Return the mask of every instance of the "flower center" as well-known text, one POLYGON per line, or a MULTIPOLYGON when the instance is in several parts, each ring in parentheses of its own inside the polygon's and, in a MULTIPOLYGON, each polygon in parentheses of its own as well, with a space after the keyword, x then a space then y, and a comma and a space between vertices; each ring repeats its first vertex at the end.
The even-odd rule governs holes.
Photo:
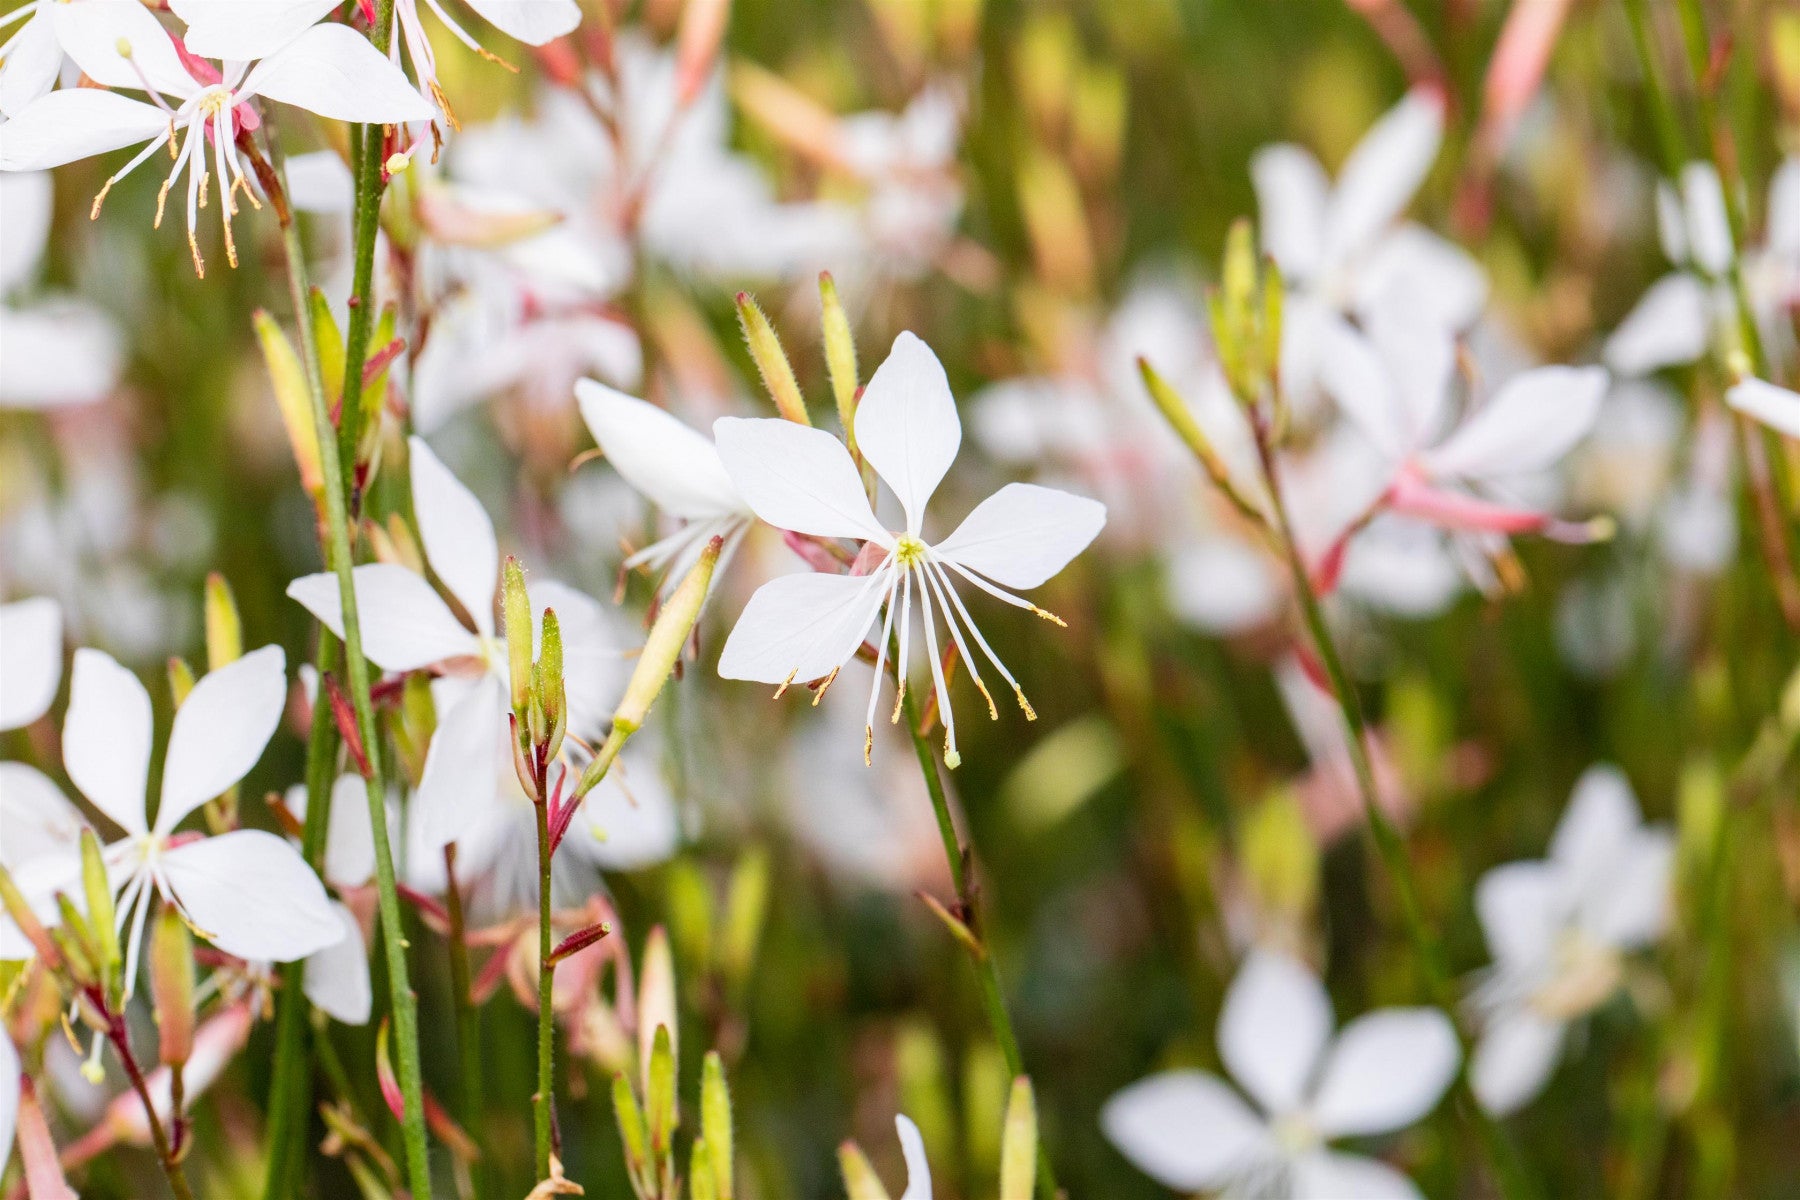
POLYGON ((1276 1142, 1288 1155, 1300 1155, 1316 1149, 1321 1142, 1318 1132, 1304 1112, 1294 1112, 1277 1117, 1272 1123, 1272 1131, 1276 1142))
POLYGON ((903 533, 897 538, 895 552, 897 566, 903 570, 909 570, 922 560, 927 552, 927 547, 920 539, 909 533, 903 533))
POLYGON ((1531 1005, 1545 1015, 1556 1019, 1569 1020, 1594 1010, 1607 1000, 1619 986, 1622 973, 1621 957, 1615 949, 1601 943, 1581 932, 1572 930, 1564 934, 1556 950, 1557 971, 1554 978, 1532 996, 1531 1005))

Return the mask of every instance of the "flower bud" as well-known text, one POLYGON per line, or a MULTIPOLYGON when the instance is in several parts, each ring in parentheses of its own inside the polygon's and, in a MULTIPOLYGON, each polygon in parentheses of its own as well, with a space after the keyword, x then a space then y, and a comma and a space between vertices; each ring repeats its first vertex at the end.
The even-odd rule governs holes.
POLYGON ((97 837, 91 828, 83 827, 80 833, 80 846, 83 887, 88 919, 91 923, 96 956, 96 965, 111 994, 113 981, 120 979, 122 967, 113 894, 97 837))
POLYGON ((651 706, 678 662, 688 639, 700 615, 722 547, 722 539, 714 536, 660 609, 613 719, 614 729, 630 734, 642 726, 651 706))
POLYGON ((55 972, 61 965, 60 951, 44 926, 18 889, 10 873, 4 865, 0 865, 0 905, 15 925, 32 945, 46 969, 55 972))
POLYGON ((636 1190, 641 1197, 650 1189, 653 1176, 649 1154, 649 1137, 642 1110, 627 1076, 622 1072, 614 1075, 613 1086, 614 1106, 628 1171, 633 1178, 636 1190))
POLYGON ((735 300, 743 335, 764 384, 782 417, 802 425, 812 425, 796 378, 775 331, 765 315, 748 293, 740 292, 735 300))
POLYGON ((317 433, 314 424, 310 387, 302 363, 285 334, 269 314, 260 310, 253 315, 253 322, 273 386, 276 400, 305 491, 318 503, 324 495, 317 433))
POLYGON ((220 573, 214 572, 208 575, 205 586, 205 627, 208 671, 215 671, 243 656, 243 649, 241 620, 231 587, 220 573))
POLYGON ((739 989, 747 983, 753 967, 766 916, 771 874, 769 856, 760 846, 753 846, 740 857, 733 871, 725 906, 725 923, 720 950, 720 968, 729 987, 739 989))
POLYGON ((1063 160, 1035 144, 1023 153, 1015 175, 1019 200, 1039 277, 1045 284, 1066 295, 1079 296, 1090 292, 1096 268, 1090 230, 1079 188, 1063 160))
POLYGON ((339 329, 327 299, 321 289, 314 287, 309 294, 309 313, 314 329, 315 345, 328 408, 341 402, 347 352, 343 335, 339 329))
POLYGON ((675 1132, 679 1125, 679 1114, 676 1102, 676 1062, 672 1026, 659 1024, 655 1028, 646 1081, 646 1104, 651 1149, 660 1159, 672 1150, 675 1132))
POLYGON ((191 934, 180 915, 166 906, 160 913, 153 929, 149 955, 149 967, 151 994, 160 1039, 159 1053, 161 1064, 172 1066, 184 1065, 192 1053, 196 1019, 194 958, 191 934))
POLYGON ((715 1193, 719 1200, 733 1200, 733 1137, 731 1099, 720 1055, 716 1051, 709 1051, 704 1060, 701 1090, 701 1139, 706 1145, 715 1193))
POLYGON ((678 106, 685 107, 698 97, 710 75, 726 30, 732 0, 688 0, 683 10, 678 35, 676 58, 676 97, 678 106))
POLYGON ((1022 1075, 1013 1081, 1005 1118, 1000 1171, 999 1200, 1031 1200, 1036 1167, 1038 1135, 1034 1097, 1029 1079, 1022 1075))
POLYGON ((567 710, 563 658, 563 641, 560 634, 560 623, 553 609, 546 609, 543 617, 541 641, 538 660, 534 668, 534 688, 545 724, 544 740, 548 743, 547 757, 553 759, 560 749, 567 722, 567 710))
POLYGON ((650 1068, 658 1028, 669 1030, 671 1056, 677 1051, 676 1035, 677 1023, 675 969, 671 946, 665 928, 659 924, 651 930, 644 947, 638 998, 638 1025, 640 1061, 646 1096, 649 1092, 650 1068))
POLYGON ((696 1138, 691 1148, 689 1179, 689 1200, 719 1200, 719 1192, 715 1177, 711 1152, 704 1135, 696 1138))
POLYGON ((827 369, 840 421, 853 456, 857 455, 854 433, 854 419, 859 385, 856 349, 847 314, 840 300, 834 280, 829 272, 820 272, 819 281, 822 309, 821 320, 827 369))
POLYGON ((838 1153, 840 1168, 844 1181, 848 1200, 891 1200, 863 1151, 853 1142, 846 1141, 840 1145, 838 1153))
POLYGON ((512 709, 524 723, 529 713, 533 688, 533 629, 531 609, 522 568, 514 556, 509 555, 504 562, 502 586, 502 604, 503 630, 508 648, 512 709))

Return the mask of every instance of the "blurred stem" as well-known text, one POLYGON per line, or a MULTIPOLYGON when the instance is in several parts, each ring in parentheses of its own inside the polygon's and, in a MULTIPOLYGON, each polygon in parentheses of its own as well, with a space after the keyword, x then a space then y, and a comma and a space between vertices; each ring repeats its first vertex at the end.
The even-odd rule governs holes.
POLYGON ((1360 701, 1345 671, 1293 532, 1280 483, 1266 423, 1254 408, 1250 414, 1256 445, 1280 539, 1307 630, 1326 673, 1347 730, 1348 749, 1361 796, 1366 822, 1397 896, 1416 956, 1425 973, 1432 1002, 1448 1014, 1462 1050, 1453 1089, 1456 1106, 1473 1125, 1504 1196, 1512 1200, 1538 1197, 1540 1192, 1505 1132, 1476 1099, 1467 1078, 1472 1044, 1455 1017, 1456 999, 1444 953, 1423 912, 1416 878, 1400 835, 1382 809, 1367 746, 1367 727, 1360 701))
MULTIPOLYGON (((308 307, 310 287, 298 226, 290 219, 283 227, 284 246, 313 411, 325 503, 325 558, 338 580, 343 629, 342 652, 357 731, 369 769, 365 780, 375 857, 381 932, 398 1056, 398 1076, 403 1098, 403 1130, 408 1179, 414 1200, 428 1200, 431 1194, 415 999, 408 980, 406 945, 387 824, 380 747, 371 698, 368 666, 363 654, 353 575, 352 548, 343 459, 333 451, 332 425, 318 366, 318 350, 308 307)), ((379 207, 379 170, 372 179, 359 179, 358 220, 367 214, 372 224, 379 207)), ((363 288, 372 270, 374 234, 359 227, 355 274, 363 288)), ((382 0, 376 34, 377 45, 386 44, 393 0, 382 0)), ((369 305, 352 308, 351 330, 361 325, 364 346, 368 338, 369 305)), ((276 174, 285 182, 280 148, 271 136, 276 174)), ((362 357, 358 355, 348 371, 360 390, 362 357)), ((354 410, 347 390, 342 412, 347 420, 354 410)), ((322 694, 316 707, 325 708, 322 694)))
MULTIPOLYGON (((970 934, 970 940, 964 941, 981 986, 983 1006, 991 1029, 1008 1068, 1010 1079, 1026 1074, 1016 1035, 1005 1001, 996 963, 984 935, 968 873, 969 850, 963 846, 957 833, 931 747, 920 728, 920 716, 912 691, 904 688, 904 664, 898 667, 902 691, 901 699, 905 723, 931 799, 957 899, 956 918, 970 934)), ((1037 1185, 1040 1195, 1054 1200, 1060 1193, 1048 1154, 1040 1143, 1037 1159, 1037 1185)))
POLYGON ((471 976, 462 894, 456 873, 456 844, 451 842, 444 850, 446 877, 445 899, 448 921, 450 981, 453 998, 453 1010, 461 1062, 461 1121, 481 1152, 472 1172, 474 1194, 480 1199, 488 1195, 488 1153, 481 1116, 484 1100, 480 1020, 480 1013, 473 1003, 471 976))

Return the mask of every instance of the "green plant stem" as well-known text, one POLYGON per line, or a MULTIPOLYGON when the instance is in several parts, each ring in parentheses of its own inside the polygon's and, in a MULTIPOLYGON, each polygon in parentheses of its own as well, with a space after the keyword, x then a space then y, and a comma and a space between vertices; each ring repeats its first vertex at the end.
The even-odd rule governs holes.
MULTIPOLYGON (((141 1103, 155 1151, 172 1191, 178 1200, 193 1200, 193 1194, 186 1179, 180 1156, 176 1151, 158 1114, 145 1077, 130 1046, 128 1031, 122 1016, 112 1016, 108 1036, 135 1092, 141 1103)), ((172 1118, 178 1115, 172 1104, 172 1118)))
MULTIPOLYGON (((957 834, 934 755, 920 727, 920 716, 911 690, 902 692, 903 717, 930 796, 960 910, 955 914, 974 939, 965 943, 979 981, 984 1012, 1012 1079, 1027 1074, 1005 999, 997 967, 983 932, 976 908, 976 897, 968 878, 968 853, 957 834)), ((1040 1143, 1037 1159, 1037 1182, 1039 1194, 1051 1200, 1060 1194, 1049 1156, 1040 1143)))
POLYGON ((1473 1045, 1455 1018, 1456 998, 1444 953, 1423 912, 1417 881, 1400 835, 1379 804, 1379 794, 1367 748, 1367 727, 1360 701, 1349 680, 1324 617, 1323 610, 1294 537, 1269 439, 1263 423, 1252 414, 1259 457, 1279 536, 1308 633, 1326 673, 1346 728, 1348 748, 1370 834, 1397 895, 1413 950, 1424 971, 1432 1001, 1449 1015, 1462 1051, 1453 1089, 1456 1106, 1472 1124, 1493 1169, 1502 1194, 1512 1200, 1533 1200, 1541 1194, 1505 1132, 1474 1096, 1467 1074, 1473 1045))
POLYGON ((554 1029, 554 965, 551 960, 552 942, 552 852, 549 827, 549 805, 541 786, 542 775, 540 771, 540 800, 536 805, 539 883, 539 973, 537 1051, 537 1090, 533 1097, 534 1141, 537 1180, 550 1179, 550 1161, 552 1149, 552 1129, 554 1029))
POLYGON ((461 1063, 461 1122, 482 1153, 472 1172, 474 1193, 480 1199, 487 1195, 488 1150, 481 1118, 484 1096, 480 1014, 472 1000, 472 982, 462 895, 456 874, 456 847, 454 843, 445 847, 446 888, 445 899, 449 929, 449 962, 454 1016, 461 1063))
MULTIPOLYGON (((311 365, 307 369, 325 503, 326 560, 338 581, 343 630, 343 664, 357 729, 368 768, 365 781, 375 853, 380 926, 398 1056, 397 1072, 404 1100, 402 1120, 408 1180, 414 1200, 429 1200, 431 1193, 415 998, 409 983, 404 932, 387 821, 380 745, 371 698, 368 666, 363 653, 353 574, 352 547, 343 461, 338 453, 318 366, 318 348, 308 313, 306 265, 298 229, 290 220, 283 231, 290 285, 295 297, 302 361, 311 365)), ((374 232, 359 229, 355 275, 363 287, 372 271, 374 232)), ((372 181, 359 179, 358 216, 378 217, 379 194, 370 202, 369 190, 380 188, 378 171, 372 181)), ((369 316, 367 304, 352 309, 351 330, 361 324, 366 346, 369 316)), ((360 356, 348 374, 361 384, 360 356)), ((392 0, 383 0, 380 13, 391 19, 392 0)), ((385 42, 385 19, 378 27, 378 42, 385 42)), ((345 418, 352 412, 346 391, 345 418)), ((278 149, 275 169, 282 170, 278 149)), ((321 694, 318 707, 326 707, 321 694)))

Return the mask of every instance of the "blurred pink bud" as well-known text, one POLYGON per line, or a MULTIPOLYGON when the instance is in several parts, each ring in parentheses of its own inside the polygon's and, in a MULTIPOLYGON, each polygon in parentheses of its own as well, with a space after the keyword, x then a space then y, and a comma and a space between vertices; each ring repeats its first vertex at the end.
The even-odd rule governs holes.
POLYGON ((1479 140, 1490 155, 1497 156, 1510 138, 1521 115, 1539 89, 1553 49, 1571 7, 1571 0, 1516 0, 1504 23, 1486 76, 1479 140))
POLYGON ((688 0, 683 12, 678 38, 676 75, 677 102, 682 108, 691 103, 703 89, 710 75, 728 23, 731 0, 688 0))

